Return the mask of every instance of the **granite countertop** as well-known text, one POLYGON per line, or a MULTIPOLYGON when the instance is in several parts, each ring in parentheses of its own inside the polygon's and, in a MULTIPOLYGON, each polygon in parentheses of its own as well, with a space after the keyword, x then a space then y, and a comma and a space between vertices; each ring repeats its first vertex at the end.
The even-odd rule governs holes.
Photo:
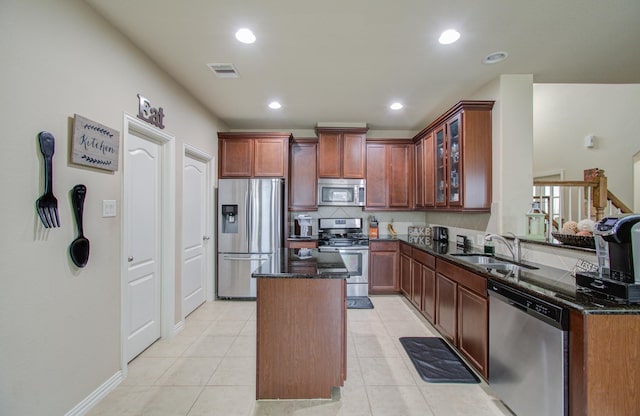
MULTIPOLYGON (((399 235, 395 237, 384 237, 370 240, 391 241, 395 240, 404 242, 426 252, 493 280, 506 284, 543 299, 551 303, 587 314, 640 314, 640 305, 630 305, 610 300, 582 288, 576 288, 575 281, 568 271, 526 261, 522 263, 534 267, 531 269, 523 267, 516 274, 506 275, 493 270, 489 271, 481 266, 465 262, 454 254, 465 253, 474 254, 474 250, 465 251, 456 247, 455 241, 443 242, 434 241, 421 237, 415 237, 404 235, 399 235)), ((475 250, 476 254, 484 254, 475 250)))
POLYGON ((252 273, 252 278, 295 278, 318 279, 347 279, 349 275, 346 267, 339 253, 335 252, 321 252, 316 249, 282 249, 275 253, 270 260, 262 264, 257 270, 252 273))

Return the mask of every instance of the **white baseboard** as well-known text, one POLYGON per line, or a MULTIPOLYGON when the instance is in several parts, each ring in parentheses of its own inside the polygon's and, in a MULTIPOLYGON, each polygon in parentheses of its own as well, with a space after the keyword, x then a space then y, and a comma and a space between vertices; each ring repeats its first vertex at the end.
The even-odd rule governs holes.
POLYGON ((184 329, 185 323, 184 319, 174 325, 171 336, 173 337, 174 336, 181 332, 184 329))
POLYGON ((67 412, 65 416, 83 416, 122 382, 124 378, 121 370, 119 370, 93 392, 68 412, 67 412))

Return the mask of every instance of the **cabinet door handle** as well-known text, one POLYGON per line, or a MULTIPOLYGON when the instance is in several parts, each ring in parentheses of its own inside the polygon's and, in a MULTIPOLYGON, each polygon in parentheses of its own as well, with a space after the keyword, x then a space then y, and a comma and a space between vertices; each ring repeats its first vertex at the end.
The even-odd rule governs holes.
POLYGON ((135 259, 134 258, 133 256, 129 256, 127 260, 129 261, 127 262, 131 262, 135 259))

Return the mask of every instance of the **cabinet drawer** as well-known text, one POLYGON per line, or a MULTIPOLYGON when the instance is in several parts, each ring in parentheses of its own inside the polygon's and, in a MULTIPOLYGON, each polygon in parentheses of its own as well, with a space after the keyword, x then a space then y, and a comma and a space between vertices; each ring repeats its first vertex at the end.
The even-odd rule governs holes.
POLYGON ((370 241, 370 251, 397 251, 398 249, 398 242, 396 241, 370 241))
POLYGON ((288 240, 287 243, 289 248, 295 249, 298 248, 307 248, 312 249, 317 248, 317 241, 313 240, 306 241, 294 240, 288 240))
POLYGON ((400 252, 403 254, 410 256, 412 255, 412 248, 409 244, 401 243, 400 244, 400 252))
POLYGON ((435 269, 435 256, 432 255, 425 252, 421 250, 413 248, 413 259, 429 268, 433 270, 435 269))
POLYGON ((485 298, 487 298, 487 280, 485 277, 466 270, 446 261, 437 259, 436 264, 437 273, 441 274, 456 282, 466 288, 476 293, 485 298))

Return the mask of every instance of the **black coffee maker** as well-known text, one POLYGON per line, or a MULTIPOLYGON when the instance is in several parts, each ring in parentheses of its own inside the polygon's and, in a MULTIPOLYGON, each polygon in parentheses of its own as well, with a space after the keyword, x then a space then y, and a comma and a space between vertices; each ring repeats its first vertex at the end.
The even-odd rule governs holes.
POLYGON ((594 226, 594 234, 598 263, 598 272, 576 273, 576 281, 577 285, 606 295, 625 300, 629 303, 640 303, 640 214, 629 214, 617 216, 605 217, 594 226))

